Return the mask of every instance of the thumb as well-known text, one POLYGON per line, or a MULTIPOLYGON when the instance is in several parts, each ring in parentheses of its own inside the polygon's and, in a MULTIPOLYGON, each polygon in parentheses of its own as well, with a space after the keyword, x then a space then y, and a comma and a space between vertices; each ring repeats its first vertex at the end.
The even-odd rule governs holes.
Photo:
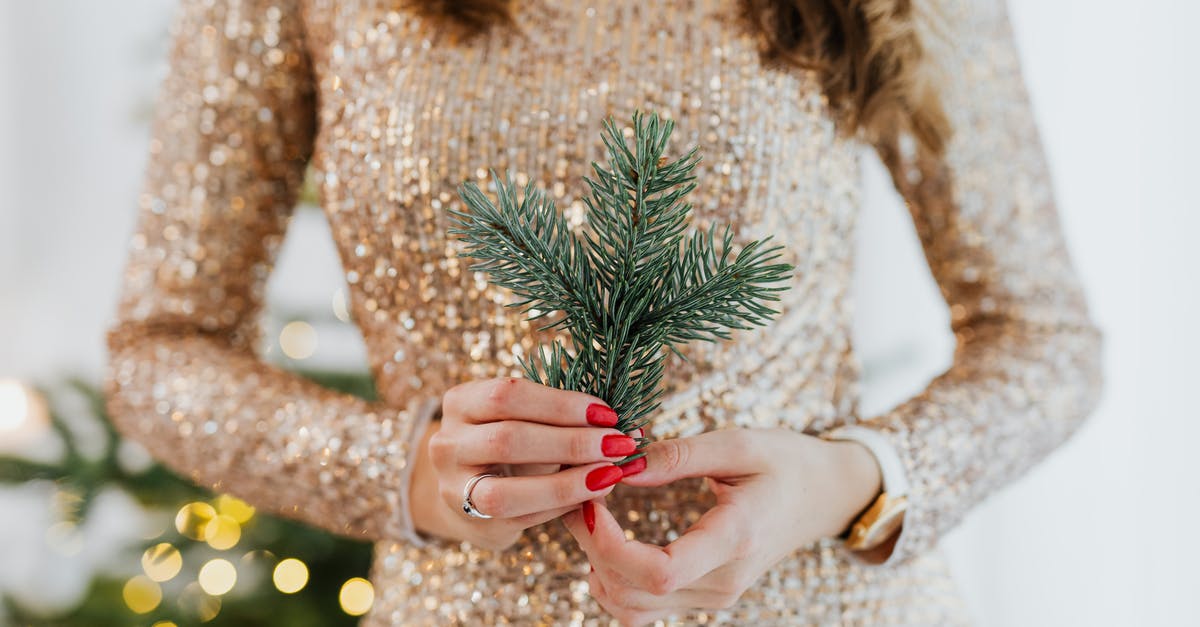
POLYGON ((749 445, 750 435, 746 429, 734 428, 703 433, 695 436, 658 441, 645 447, 647 462, 645 470, 625 478, 620 482, 627 485, 647 487, 667 484, 684 478, 697 477, 727 478, 755 474, 758 469, 755 457, 758 453, 749 445))

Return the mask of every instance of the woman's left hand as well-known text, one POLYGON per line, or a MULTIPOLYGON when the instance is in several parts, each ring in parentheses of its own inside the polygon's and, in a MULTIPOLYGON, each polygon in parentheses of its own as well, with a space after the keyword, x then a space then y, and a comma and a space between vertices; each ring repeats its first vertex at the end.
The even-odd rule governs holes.
POLYGON ((730 608, 768 569, 795 550, 822 538, 839 536, 879 492, 881 477, 871 452, 857 443, 828 441, 786 429, 726 429, 689 437, 656 442, 648 446, 646 470, 622 480, 627 486, 659 486, 687 477, 707 477, 718 502, 678 539, 664 547, 627 539, 619 524, 600 499, 594 499, 562 518, 595 569, 589 577, 590 592, 601 605, 624 625, 639 626, 669 615, 695 609, 730 608))

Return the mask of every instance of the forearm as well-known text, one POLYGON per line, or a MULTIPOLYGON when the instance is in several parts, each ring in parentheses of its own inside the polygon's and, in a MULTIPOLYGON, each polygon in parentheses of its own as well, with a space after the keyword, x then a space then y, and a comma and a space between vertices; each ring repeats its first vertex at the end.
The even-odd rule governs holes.
POLYGON ((111 356, 107 383, 109 410, 118 429, 146 446, 157 459, 205 487, 237 495, 260 508, 308 522, 340 534, 371 539, 409 537, 405 489, 412 431, 420 425, 419 407, 394 408, 330 390, 306 379, 263 363, 247 350, 232 347, 225 338, 197 333, 153 331, 131 324, 118 326, 109 336, 111 356))

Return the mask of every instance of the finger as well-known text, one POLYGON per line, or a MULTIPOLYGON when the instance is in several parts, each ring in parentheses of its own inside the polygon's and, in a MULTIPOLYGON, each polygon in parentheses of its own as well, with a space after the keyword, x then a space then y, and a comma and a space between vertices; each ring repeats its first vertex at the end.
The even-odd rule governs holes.
POLYGON ((612 461, 621 459, 635 452, 637 443, 634 439, 615 429, 591 427, 560 427, 516 420, 505 420, 486 423, 463 429, 457 439, 456 458, 459 464, 479 466, 502 463, 516 464, 553 463, 578 465, 607 460, 612 461))
POLYGON ((619 524, 606 507, 599 503, 595 508, 594 532, 587 533, 580 514, 573 512, 563 518, 596 569, 607 568, 619 573, 634 586, 657 595, 665 595, 688 586, 721 565, 742 557, 746 549, 745 535, 741 533, 740 514, 730 505, 719 505, 708 511, 677 540, 664 548, 626 538, 619 524))
POLYGON ((561 426, 614 426, 618 420, 615 412, 599 398, 581 392, 561 390, 516 377, 506 377, 493 379, 472 381, 457 386, 446 393, 443 399, 444 413, 463 416, 468 422, 479 423, 505 419, 524 420, 561 426))
POLYGON ((478 511, 495 518, 513 518, 581 503, 591 498, 608 494, 621 476, 621 470, 613 464, 605 462, 572 467, 549 475, 531 476, 487 477, 476 483, 470 498, 478 511))
POLYGON ((657 441, 642 449, 646 454, 646 467, 643 472, 624 478, 623 484, 645 487, 664 485, 684 478, 695 477, 726 478, 754 474, 762 469, 756 460, 762 452, 753 450, 752 435, 748 430, 734 428, 707 432, 694 436, 657 441))
POLYGON ((524 529, 536 526, 558 518, 572 511, 578 509, 578 505, 573 504, 557 508, 518 517, 512 520, 524 529))

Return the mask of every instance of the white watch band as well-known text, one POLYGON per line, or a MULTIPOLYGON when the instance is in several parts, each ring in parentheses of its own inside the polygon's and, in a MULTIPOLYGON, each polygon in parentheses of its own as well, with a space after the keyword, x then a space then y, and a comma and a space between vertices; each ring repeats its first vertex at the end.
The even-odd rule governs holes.
POLYGON ((906 470, 894 447, 882 434, 870 428, 854 425, 838 427, 821 435, 825 439, 857 442, 867 448, 875 458, 881 470, 881 481, 883 489, 892 499, 907 496, 909 489, 909 485, 906 470))

